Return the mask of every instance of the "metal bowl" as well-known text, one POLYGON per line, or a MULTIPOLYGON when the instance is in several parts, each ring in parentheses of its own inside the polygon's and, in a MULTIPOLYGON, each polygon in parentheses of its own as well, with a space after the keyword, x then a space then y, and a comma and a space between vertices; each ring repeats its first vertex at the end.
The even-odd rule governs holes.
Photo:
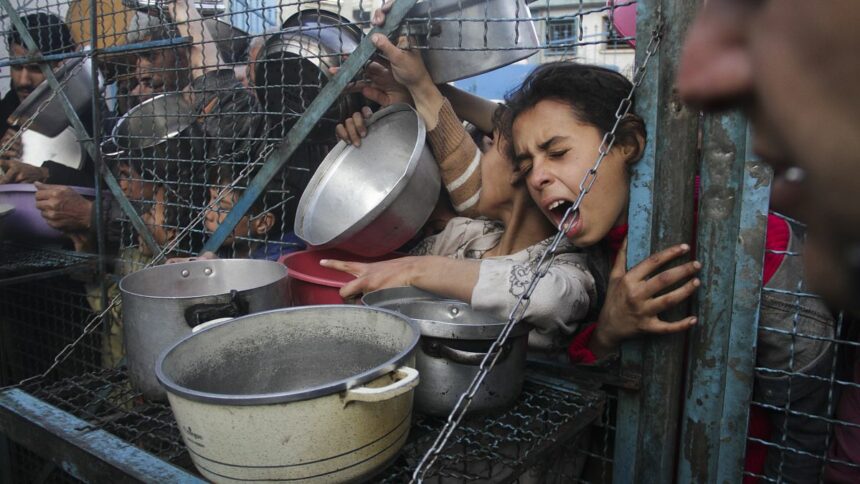
POLYGON ((193 124, 195 120, 192 107, 185 99, 181 93, 164 93, 156 96, 137 105, 122 117, 114 128, 112 134, 113 143, 118 150, 127 153, 146 153, 145 157, 166 158, 180 158, 181 150, 178 141, 179 135, 193 124))
MULTIPOLYGON (((28 128, 49 137, 55 137, 71 125, 65 113, 60 96, 52 96, 53 92, 46 79, 27 97, 9 117, 10 124, 14 126, 20 126, 27 122, 32 116, 37 115, 28 128)), ((63 88, 75 111, 79 114, 90 107, 92 100, 92 64, 88 58, 67 59, 55 73, 58 81, 65 84, 63 88)))
POLYGON ((338 143, 322 162, 306 188, 299 203, 294 228, 296 234, 311 246, 325 248, 333 247, 364 256, 375 257, 394 251, 415 236, 431 214, 439 194, 441 183, 438 167, 432 153, 425 143, 426 128, 419 115, 408 105, 396 104, 379 111, 368 120, 368 134, 359 148, 344 142, 338 143))
POLYGON ((440 84, 478 75, 526 58, 538 52, 539 42, 529 9, 524 0, 424 0, 414 6, 406 16, 410 19, 404 33, 418 35, 418 42, 429 48, 422 51, 425 64, 434 82, 440 84), (511 19, 504 21, 461 21, 465 18, 474 19, 511 19), (426 25, 432 25, 429 33, 426 25))
MULTIPOLYGON (((3 223, 6 229, 4 233, 7 238, 23 242, 59 240, 63 240, 67 237, 60 231, 51 227, 42 216, 41 212, 36 206, 35 194, 37 190, 33 184, 5 184, 0 186, 0 205, 11 205, 15 207, 14 211, 10 212, 4 217, 3 223)), ((69 187, 82 196, 91 200, 95 197, 95 189, 84 187, 69 187)))
MULTIPOLYGON (((362 32, 347 20, 335 14, 315 9, 297 12, 282 25, 285 30, 267 39, 256 61, 254 76, 258 98, 268 113, 283 120, 274 123, 284 125, 280 133, 272 133, 271 136, 283 136, 316 97, 332 76, 328 68, 340 66, 343 59, 355 50, 362 38, 362 32)), ((356 95, 344 95, 324 114, 324 122, 312 133, 313 137, 321 136, 329 140, 335 124, 358 109, 359 105, 356 95)))

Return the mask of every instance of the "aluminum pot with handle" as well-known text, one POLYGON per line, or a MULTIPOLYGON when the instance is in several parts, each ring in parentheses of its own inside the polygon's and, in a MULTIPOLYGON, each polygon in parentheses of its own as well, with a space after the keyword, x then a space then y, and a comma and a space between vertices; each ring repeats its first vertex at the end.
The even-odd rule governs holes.
POLYGON ((163 353, 158 362, 156 375, 167 391, 172 410, 194 464, 206 479, 216 482, 260 481, 355 482, 369 477, 395 458, 406 440, 411 423, 413 392, 419 376, 414 367, 414 350, 421 336, 414 322, 401 315, 382 309, 358 306, 330 305, 298 307, 268 311, 213 325, 179 341, 163 353))
POLYGON ((176 341, 190 334, 193 327, 218 318, 234 318, 248 314, 287 306, 287 272, 284 266, 272 261, 233 259, 229 260, 201 260, 153 267, 130 274, 121 280, 119 286, 122 295, 123 313, 123 335, 130 378, 134 386, 149 400, 164 400, 165 392, 156 379, 155 364, 159 354, 176 341))
MULTIPOLYGON (((395 311, 413 319, 419 326, 422 336, 415 366, 421 374, 421 382, 416 391, 416 410, 430 415, 447 416, 479 370, 479 366, 491 345, 505 326, 506 322, 472 309, 470 305, 461 301, 448 299, 411 287, 399 287, 374 291, 364 296, 362 303, 395 311)), ((529 326, 517 325, 500 351, 499 359, 472 400, 468 413, 491 412, 506 409, 514 404, 521 393, 524 377, 529 326)))
POLYGON ((415 5, 406 16, 410 19, 401 33, 415 37, 418 43, 426 47, 421 54, 434 83, 441 84, 478 75, 526 58, 538 52, 540 44, 526 0, 423 0, 415 5), (461 19, 497 19, 493 21, 465 21, 461 19))
POLYGON ((425 142, 426 128, 419 115, 407 104, 394 104, 375 113, 367 122, 368 132, 360 147, 340 141, 327 155, 309 182, 298 204, 294 226, 295 234, 311 246, 322 248, 336 248, 367 257, 375 257, 390 253, 402 246, 417 234, 429 217, 434 208, 439 195, 441 180, 437 163, 425 142))

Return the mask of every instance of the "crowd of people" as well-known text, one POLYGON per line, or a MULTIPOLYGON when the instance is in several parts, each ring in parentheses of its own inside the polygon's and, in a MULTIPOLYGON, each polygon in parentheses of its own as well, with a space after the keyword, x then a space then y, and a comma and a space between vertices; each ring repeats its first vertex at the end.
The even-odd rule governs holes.
MULTIPOLYGON (((345 298, 383 288, 410 285, 469 303, 504 320, 530 283, 536 264, 559 228, 566 231, 555 260, 531 297, 523 322, 532 325, 529 349, 554 359, 581 365, 612 365, 624 341, 641 336, 684 332, 701 323, 694 316, 666 322, 659 315, 689 299, 701 285, 693 240, 683 241, 642 261, 627 261, 626 238, 631 173, 649 141, 648 127, 633 108, 617 125, 614 145, 601 163, 596 181, 571 222, 559 227, 580 192, 580 183, 593 166, 605 134, 614 128, 616 111, 634 87, 623 75, 605 68, 565 61, 539 65, 500 105, 432 81, 419 52, 408 48, 409 39, 374 34, 371 41, 388 62, 371 62, 349 90, 364 97, 366 107, 331 128, 331 137, 359 146, 372 127, 365 123, 374 109, 401 102, 411 104, 424 122, 445 187, 430 221, 411 246, 409 256, 376 263, 324 260, 321 264, 356 276, 340 293, 345 298)), ((768 405, 751 407, 746 469, 750 474, 799 481, 859 482, 860 476, 860 361, 850 343, 837 356, 849 366, 840 393, 828 392, 838 339, 853 343, 851 325, 839 335, 835 314, 857 310, 860 276, 860 208, 846 200, 857 186, 860 110, 851 83, 860 66, 852 49, 860 7, 848 1, 812 7, 809 2, 712 0, 705 4, 688 34, 676 83, 683 100, 706 111, 743 107, 754 125, 756 154, 775 169, 772 211, 765 222, 767 231, 760 322, 771 331, 759 331, 755 365, 775 371, 753 375, 756 399, 768 405), (823 294, 824 299, 791 293, 807 286, 823 294), (780 442, 780 446, 763 446, 760 441, 780 442), (850 424, 832 426, 831 419, 850 424)), ((139 13, 135 41, 191 36, 190 46, 137 53, 134 74, 121 89, 129 95, 123 111, 165 92, 182 92, 199 117, 202 165, 118 158, 112 163, 126 197, 143 205, 143 218, 160 247, 169 246, 204 206, 201 222, 209 234, 216 230, 243 192, 231 184, 265 148, 265 132, 276 126, 282 135, 284 118, 273 121, 256 90, 254 62, 263 43, 251 42, 246 68, 225 68, 212 36, 191 3, 181 0, 167 4, 170 19, 139 13)), ((92 162, 85 154, 75 167, 48 161, 37 167, 20 162, 21 146, 13 144, 0 157, 4 183, 38 183, 37 203, 48 223, 66 232, 78 250, 93 250, 94 205, 65 187, 83 178, 93 184, 92 162)), ((215 257, 275 258, 304 246, 291 232, 282 192, 268 190, 244 215, 215 257)), ((21 18, 30 30, 48 29, 53 35, 33 35, 44 54, 77 49, 61 20, 41 12, 21 18)), ((43 78, 37 65, 13 66, 11 91, 0 104, 1 123, 43 78)), ((144 240, 123 249, 120 260, 142 262, 154 256, 144 240)), ((106 349, 105 364, 116 364, 121 356, 118 327, 106 349)), ((14 33, 7 38, 13 55, 26 55, 22 40, 14 33)), ((391 1, 373 14, 373 24, 383 26, 391 1)), ((14 139, 13 129, 4 124, 5 140, 14 139)))

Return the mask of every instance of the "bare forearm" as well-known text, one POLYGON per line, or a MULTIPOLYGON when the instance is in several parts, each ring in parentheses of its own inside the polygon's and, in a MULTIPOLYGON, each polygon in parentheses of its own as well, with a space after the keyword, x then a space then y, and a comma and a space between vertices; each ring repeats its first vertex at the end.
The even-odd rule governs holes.
POLYGON ((201 70, 204 72, 193 72, 192 77, 214 70, 223 63, 211 33, 205 25, 199 13, 193 3, 186 0, 176 0, 168 3, 169 12, 176 23, 179 33, 183 36, 191 37, 192 43, 190 50, 190 63, 193 70, 201 70))
POLYGON ((461 118, 476 126, 479 130, 485 133, 492 133, 494 129, 493 118, 498 105, 494 102, 472 94, 447 84, 437 86, 438 90, 449 100, 454 108, 457 115, 461 118))
POLYGON ((477 284, 480 271, 480 261, 474 260, 461 260, 440 256, 421 256, 416 267, 416 274, 412 281, 414 286, 434 293, 439 295, 456 299, 471 303, 472 292, 477 284))

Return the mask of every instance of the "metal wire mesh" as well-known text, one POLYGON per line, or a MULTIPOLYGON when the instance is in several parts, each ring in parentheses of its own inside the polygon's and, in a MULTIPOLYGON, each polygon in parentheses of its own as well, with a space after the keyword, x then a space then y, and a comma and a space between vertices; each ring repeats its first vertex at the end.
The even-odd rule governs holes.
POLYGON ((6 285, 42 277, 50 277, 73 272, 92 272, 94 259, 94 255, 57 249, 41 248, 36 248, 3 241, 0 245, 0 285, 6 285))
MULTIPOLYGON (((445 478, 445 482, 461 482, 491 479, 495 481, 514 480, 531 465, 542 462, 549 467, 552 461, 541 461, 549 452, 567 443, 600 414, 604 403, 602 394, 567 384, 550 384, 537 380, 528 380, 525 385, 523 393, 514 407, 500 415, 474 418, 460 428, 454 443, 445 454, 443 464, 438 469, 438 475, 445 478)), ((109 432, 139 448, 187 470, 196 472, 183 443, 169 406, 165 403, 146 402, 130 385, 123 369, 92 372, 50 383, 36 382, 22 388, 32 395, 86 421, 94 427, 109 432)), ((440 419, 418 416, 405 448, 396 461, 372 482, 400 482, 411 473, 411 469, 443 423, 440 419)))
POLYGON ((848 475, 860 471, 860 465, 847 461, 837 450, 845 442, 835 443, 834 439, 845 438, 845 432, 855 432, 859 425, 846 420, 848 410, 845 404, 840 409, 840 399, 858 390, 855 371, 857 340, 855 323, 844 313, 835 313, 817 296, 807 290, 807 285, 801 265, 805 242, 805 226, 789 218, 780 215, 778 219, 789 225, 792 235, 787 247, 767 250, 767 256, 779 260, 780 267, 763 289, 756 364, 756 376, 750 420, 745 477, 762 482, 781 482, 797 480, 804 482, 827 482, 844 473, 848 475))

